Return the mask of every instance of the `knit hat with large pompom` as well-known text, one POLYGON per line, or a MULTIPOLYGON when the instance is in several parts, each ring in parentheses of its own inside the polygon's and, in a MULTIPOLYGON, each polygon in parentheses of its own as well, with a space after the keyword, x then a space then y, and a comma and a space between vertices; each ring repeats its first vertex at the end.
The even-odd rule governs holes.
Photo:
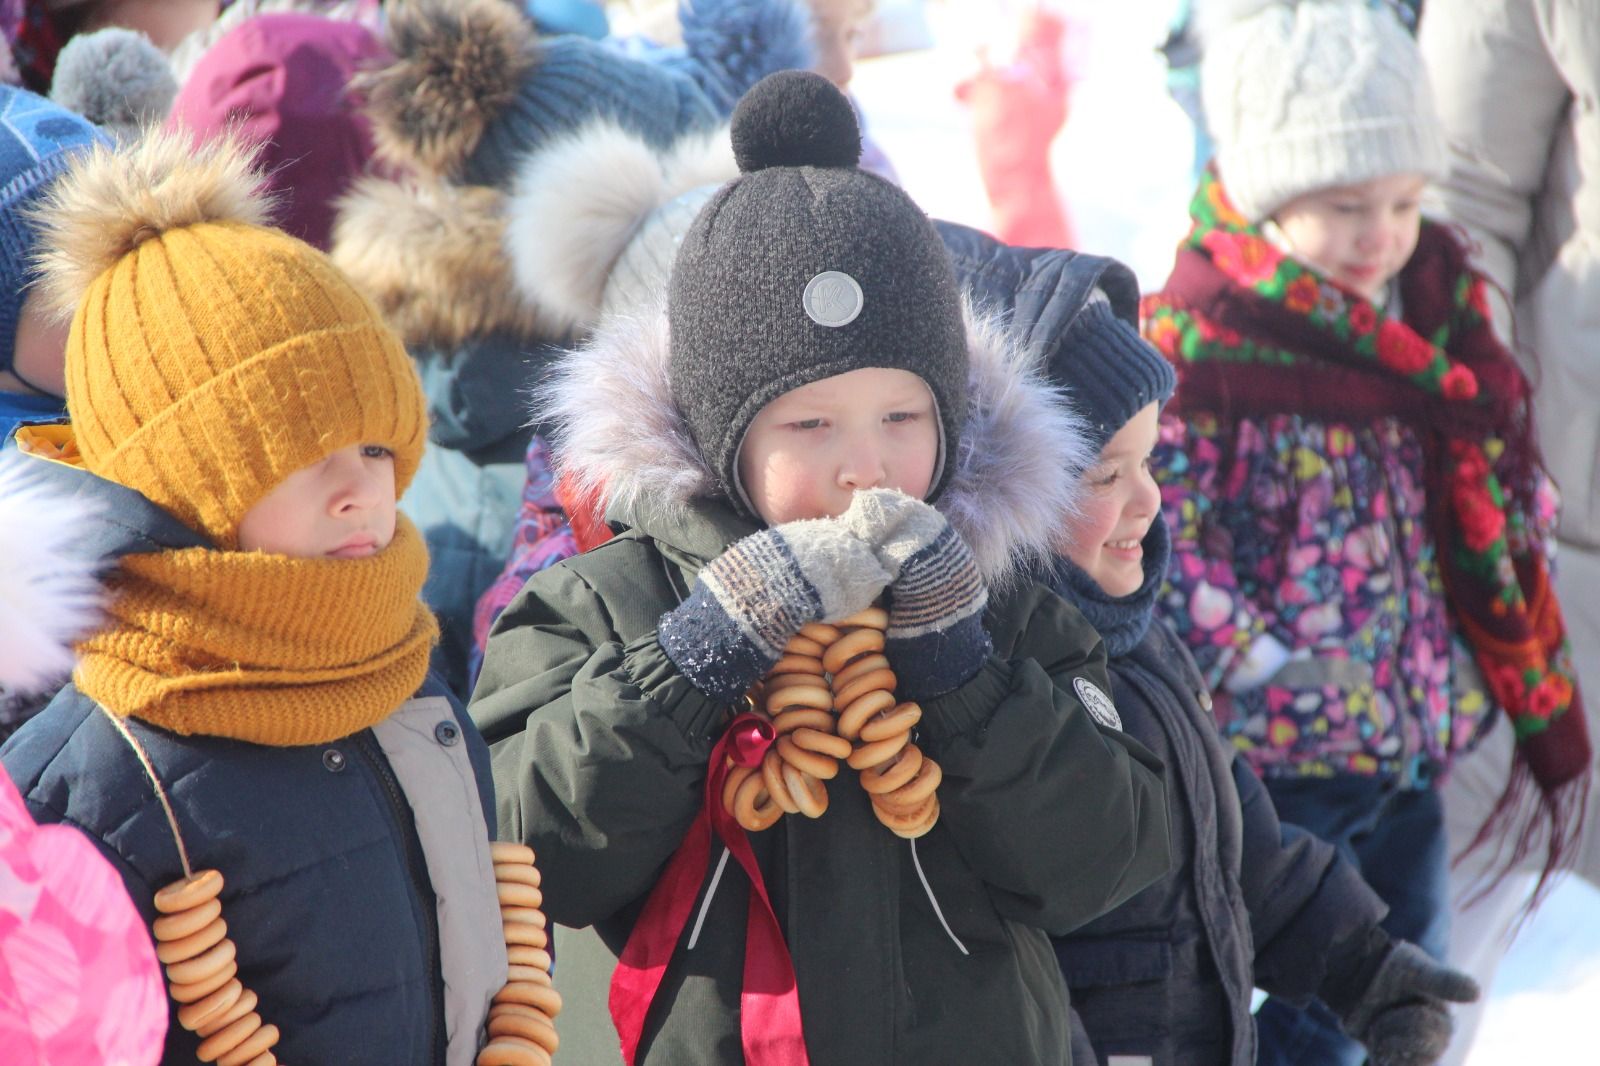
POLYGON ((120 150, 101 147, 81 156, 53 185, 41 210, 42 279, 53 305, 73 318, 66 353, 67 398, 80 452, 89 471, 140 492, 224 548, 233 546, 239 521, 252 506, 291 474, 350 444, 379 444, 394 450, 397 490, 403 490, 419 463, 427 426, 423 394, 410 358, 372 304, 317 249, 266 225, 270 205, 245 147, 230 137, 196 148, 187 135, 155 132, 120 150))
POLYGON ((904 369, 924 379, 936 401, 941 431, 940 465, 930 497, 938 495, 948 478, 966 414, 967 348, 961 304, 951 262, 930 220, 900 188, 857 167, 862 144, 853 109, 841 92, 818 74, 791 70, 764 78, 744 97, 733 116, 732 141, 741 176, 713 194, 685 235, 673 265, 668 303, 671 391, 724 492, 736 505, 749 508, 737 476, 738 453, 748 427, 767 402, 810 382, 864 368, 904 369))

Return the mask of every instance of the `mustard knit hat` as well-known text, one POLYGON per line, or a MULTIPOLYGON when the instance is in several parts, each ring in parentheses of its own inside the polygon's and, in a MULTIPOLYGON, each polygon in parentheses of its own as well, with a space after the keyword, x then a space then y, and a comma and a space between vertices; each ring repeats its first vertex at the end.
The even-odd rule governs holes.
POLYGON ((427 427, 424 398, 414 369, 399 339, 323 253, 264 224, 269 205, 247 150, 230 137, 196 148, 188 137, 156 132, 121 150, 102 148, 86 154, 56 183, 42 212, 43 281, 59 310, 73 315, 66 355, 67 400, 79 447, 89 471, 140 492, 225 548, 233 546, 241 517, 287 476, 351 444, 381 444, 394 450, 397 492, 403 491, 419 463, 427 427))

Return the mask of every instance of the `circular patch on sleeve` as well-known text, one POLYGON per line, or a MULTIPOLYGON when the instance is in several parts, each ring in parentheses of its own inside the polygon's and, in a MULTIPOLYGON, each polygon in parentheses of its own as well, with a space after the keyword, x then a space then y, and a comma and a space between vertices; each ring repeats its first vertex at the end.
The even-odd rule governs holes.
POLYGON ((1110 698, 1096 685, 1084 677, 1075 677, 1074 688, 1078 696, 1095 720, 1103 726, 1121 731, 1122 727, 1120 716, 1110 698))
POLYGON ((835 328, 847 325, 859 315, 864 305, 864 297, 861 287, 853 277, 841 271, 825 271, 813 277, 808 283, 803 293, 802 302, 806 314, 819 325, 835 328))

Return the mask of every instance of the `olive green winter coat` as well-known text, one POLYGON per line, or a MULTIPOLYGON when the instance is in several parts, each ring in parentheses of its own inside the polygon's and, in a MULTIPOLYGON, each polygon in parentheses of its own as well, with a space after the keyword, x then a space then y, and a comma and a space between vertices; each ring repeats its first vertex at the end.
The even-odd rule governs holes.
MULTIPOLYGON (((1099 638, 1076 611, 1046 589, 1031 587, 1006 596, 1006 616, 989 618, 996 651, 970 682, 925 704, 917 741, 944 769, 938 826, 913 844, 879 826, 848 768, 829 784, 830 807, 818 821, 792 816, 751 840, 793 957, 809 1058, 812 1064, 1068 1063, 1067 994, 1049 941, 1115 906, 1166 872, 1168 859, 1162 767, 1145 749, 1094 719, 1076 695, 1085 685, 1110 690, 1099 638), (1044 658, 1012 658, 1023 640, 1044 658)), ((619 339, 602 335, 557 395, 590 423, 566 437, 568 467, 604 480, 621 534, 607 544, 535 576, 497 623, 470 711, 491 744, 501 835, 533 846, 543 873, 546 911, 562 926, 594 926, 612 954, 621 953, 639 908, 700 809, 709 754, 731 711, 697 691, 664 655, 655 635, 658 618, 687 595, 701 567, 755 527, 703 491, 710 478, 680 438, 650 437, 649 425, 671 425, 670 400, 648 395, 628 407, 626 390, 656 379, 662 331, 647 323, 619 339)), ((1027 554, 1046 550, 1069 490, 1059 459, 1077 447, 1072 429, 1013 354, 974 332, 974 412, 961 469, 940 504, 971 543, 987 577, 998 583, 1027 554), (1015 456, 1051 456, 1050 461, 990 461, 1000 425, 1015 456)), ((645 1029, 638 1061, 651 1064, 740 1063, 739 1005, 748 883, 731 862, 712 897, 694 950, 681 940, 645 1029)), ((561 1019, 566 1046, 608 1046, 596 1033, 571 1031, 579 1018, 598 1027, 607 988, 598 978, 582 989, 564 981, 558 937, 557 980, 572 1003, 561 1019)))

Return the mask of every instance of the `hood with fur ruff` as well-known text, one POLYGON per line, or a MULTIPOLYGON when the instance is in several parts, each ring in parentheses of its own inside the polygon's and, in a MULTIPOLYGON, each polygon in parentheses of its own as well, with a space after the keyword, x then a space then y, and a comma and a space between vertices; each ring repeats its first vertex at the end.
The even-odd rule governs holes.
MULTIPOLYGON (((969 358, 969 405, 948 486, 934 503, 970 545, 988 587, 999 591, 1048 559, 1064 525, 1076 512, 1080 471, 1093 459, 1080 422, 1043 377, 1036 362, 1010 341, 1000 319, 980 314, 964 302, 969 358)), ((557 472, 578 492, 607 500, 607 513, 625 520, 647 510, 672 510, 717 494, 715 475, 696 446, 688 426, 672 398, 668 372, 669 336, 664 304, 637 315, 608 315, 587 344, 559 359, 536 401, 536 417, 554 427, 557 472)))

